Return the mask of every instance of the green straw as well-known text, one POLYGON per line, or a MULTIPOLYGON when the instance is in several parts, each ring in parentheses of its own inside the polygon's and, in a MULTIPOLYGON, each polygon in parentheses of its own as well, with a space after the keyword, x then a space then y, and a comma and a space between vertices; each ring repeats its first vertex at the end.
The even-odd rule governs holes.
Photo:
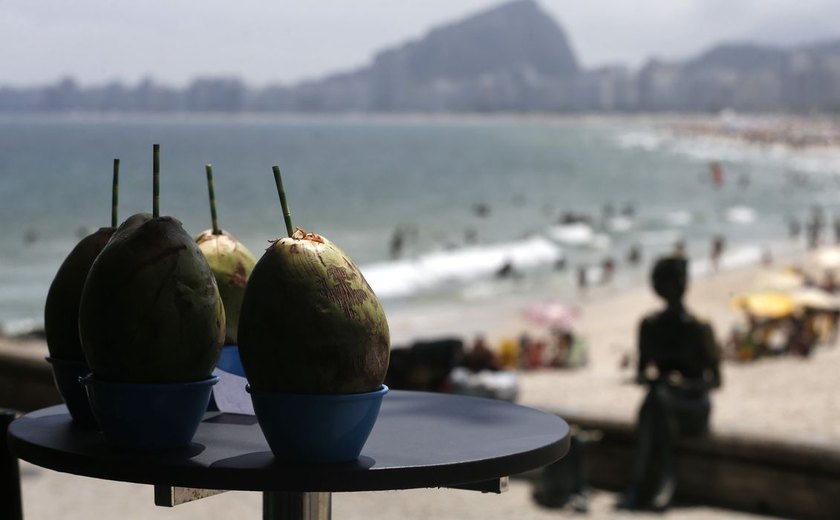
POLYGON ((112 196, 111 221, 111 227, 116 228, 118 224, 118 199, 119 175, 120 159, 115 158, 113 162, 112 196))
POLYGON ((294 230, 292 223, 291 216, 286 197, 283 185, 279 167, 275 165, 272 168, 274 174, 275 182, 280 200, 288 235, 290 238, 293 234, 294 230))
POLYGON ((212 233, 215 235, 221 235, 221 230, 218 225, 216 207, 215 196, 212 172, 212 165, 208 163, 205 167, 206 173, 210 206, 212 226, 212 233))
POLYGON ((154 144, 153 147, 153 217, 155 218, 159 217, 160 187, 160 144, 154 144))

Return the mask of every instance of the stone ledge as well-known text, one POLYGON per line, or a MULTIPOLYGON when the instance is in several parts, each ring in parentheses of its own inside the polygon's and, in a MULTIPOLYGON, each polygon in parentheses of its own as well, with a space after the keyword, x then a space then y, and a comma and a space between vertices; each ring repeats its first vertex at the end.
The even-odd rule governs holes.
POLYGON ((62 399, 55 386, 50 365, 45 359, 48 353, 44 344, 38 341, 28 342, 21 342, 3 341, 0 345, 0 407, 10 408, 26 412, 44 407, 62 403, 62 399))
MULTIPOLYGON (((713 431, 707 437, 681 440, 678 445, 677 463, 678 483, 676 494, 678 499, 757 513, 797 518, 840 518, 840 442, 817 438, 777 438, 736 431, 713 431)), ((584 447, 583 460, 589 483, 596 487, 619 491, 628 489, 635 445, 635 424, 617 420, 558 409, 548 410, 585 430, 599 430, 604 435, 601 439, 584 447)))

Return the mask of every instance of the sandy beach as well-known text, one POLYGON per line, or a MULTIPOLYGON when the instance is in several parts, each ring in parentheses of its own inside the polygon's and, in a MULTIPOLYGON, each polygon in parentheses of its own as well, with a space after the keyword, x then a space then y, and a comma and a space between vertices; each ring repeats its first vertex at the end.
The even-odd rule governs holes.
MULTIPOLYGON (((405 520, 480 520, 495 519, 518 520, 548 520, 563 516, 599 519, 604 518, 705 520, 710 519, 756 519, 764 517, 703 506, 676 507, 663 514, 618 512, 614 508, 616 494, 599 491, 592 493, 589 514, 583 515, 571 511, 540 508, 531 498, 531 483, 513 479, 508 491, 500 495, 487 495, 475 492, 445 489, 429 489, 360 493, 342 493, 333 495, 333 517, 337 520, 382 520, 399 518, 405 520)), ((172 508, 155 507, 153 503, 153 492, 151 486, 104 481, 58 473, 24 464, 23 469, 24 516, 28 520, 83 520, 95 518, 182 520, 198 518, 209 519, 255 519, 261 516, 261 494, 249 492, 229 492, 172 508)))
MULTIPOLYGON (((571 370, 545 369, 521 373, 519 402, 531 406, 554 409, 558 408, 634 420, 643 391, 631 382, 634 366, 622 368, 622 357, 635 356, 637 327, 641 317, 663 306, 649 287, 641 285, 632 289, 614 292, 607 287, 567 301, 580 307, 580 317, 574 329, 587 340, 589 361, 585 367, 571 370)), ((837 372, 840 368, 840 347, 821 345, 807 358, 788 356, 761 359, 744 363, 724 361, 722 368, 724 385, 713 395, 712 427, 732 432, 752 433, 771 436, 822 438, 840 441, 840 403, 833 398, 837 372)), ((523 311, 531 301, 523 297, 509 299, 486 306, 467 307, 455 316, 443 310, 418 316, 395 316, 391 321, 397 338, 459 335, 469 342, 476 333, 483 332, 492 343, 528 330, 534 337, 547 332, 524 321, 523 311)), ((768 276, 789 265, 812 266, 813 262, 805 254, 800 258, 788 259, 769 267, 747 267, 705 275, 691 281, 686 298, 687 308, 713 325, 718 342, 723 342, 731 329, 743 316, 729 304, 735 296, 760 288, 768 276)))
MULTIPOLYGON (((819 346, 808 359, 789 356, 762 359, 747 363, 723 362, 723 387, 713 395, 712 429, 790 439, 803 438, 840 442, 840 403, 833 396, 840 367, 840 347, 819 346)), ((605 289, 575 299, 581 310, 575 329, 587 339, 589 358, 587 366, 572 370, 546 369, 520 373, 520 403, 541 408, 570 410, 634 421, 643 390, 630 382, 632 367, 622 367, 622 357, 635 352, 635 336, 639 317, 662 306, 650 289, 641 282, 637 288, 621 291, 605 289)), ((64 475, 23 464, 23 485, 27 518, 88 518, 92 510, 97 518, 119 514, 121 518, 186 518, 201 515, 209 518, 259 514, 259 495, 251 493, 230 493, 166 511, 152 505, 152 490, 147 487, 98 481, 64 475)), ((530 483, 513 480, 510 491, 498 497, 454 490, 418 490, 407 492, 340 494, 334 500, 335 518, 554 518, 558 512, 540 509, 530 498, 530 483)), ((526 330, 539 334, 521 315, 529 300, 524 296, 470 307, 455 315, 442 309, 408 315, 398 313, 389 317, 396 341, 453 333, 468 339, 481 330, 493 343, 526 330)), ((712 323, 720 342, 740 316, 730 305, 732 297, 755 288, 766 276, 768 268, 752 267, 711 274, 691 281, 686 300, 689 308, 712 323)), ((750 516, 701 506, 680 508, 654 518, 746 518, 750 516)), ((594 493, 590 518, 618 518, 612 507, 617 496, 604 492, 594 493)), ((44 344, 33 344, 32 349, 44 348, 44 344)), ((633 514, 631 518, 644 518, 648 515, 633 514)))

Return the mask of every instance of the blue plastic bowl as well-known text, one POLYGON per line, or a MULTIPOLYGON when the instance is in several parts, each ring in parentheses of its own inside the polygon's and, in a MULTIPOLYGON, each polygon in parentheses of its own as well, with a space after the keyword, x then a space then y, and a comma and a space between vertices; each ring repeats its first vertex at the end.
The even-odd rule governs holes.
POLYGON ((216 375, 197 382, 163 384, 138 384, 103 381, 91 374, 79 379, 85 385, 93 413, 107 439, 116 446, 136 450, 160 450, 181 448, 189 445, 202 419, 208 403, 213 385, 219 380, 216 375))
POLYGON ((223 371, 243 377, 245 377, 245 372, 240 358, 238 345, 226 345, 223 348, 219 359, 216 366, 223 371))
POLYGON ((81 360, 63 360, 50 357, 46 357, 52 368, 55 383, 66 405, 75 425, 80 427, 93 429, 97 428, 97 423, 93 415, 84 387, 80 384, 79 379, 87 375, 91 372, 86 362, 81 360))
POLYGON ((317 463, 332 463, 352 461, 357 459, 377 419, 383 397, 388 391, 388 387, 383 385, 378 391, 354 394, 315 395, 257 391, 248 387, 257 419, 270 448, 276 458, 294 462, 317 463))

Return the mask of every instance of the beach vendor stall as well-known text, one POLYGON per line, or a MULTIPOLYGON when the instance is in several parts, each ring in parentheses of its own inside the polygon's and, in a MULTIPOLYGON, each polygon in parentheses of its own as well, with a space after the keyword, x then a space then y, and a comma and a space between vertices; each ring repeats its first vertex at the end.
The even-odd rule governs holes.
POLYGON ((833 344, 837 338, 838 318, 840 314, 840 297, 819 288, 809 287, 803 287, 791 292, 791 297, 803 319, 808 319, 817 343, 824 344, 833 344))
POLYGON ((733 330, 729 345, 730 354, 740 360, 750 360, 763 356, 789 353, 808 356, 817 344, 830 344, 835 341, 837 334, 838 317, 840 317, 840 297, 819 288, 801 286, 784 292, 760 292, 744 294, 732 300, 732 306, 746 313, 746 328, 733 330))
POLYGON ((726 350, 737 360, 745 361, 755 359, 773 353, 779 353, 787 348, 789 334, 788 329, 796 307, 792 297, 788 294, 781 292, 755 292, 741 295, 733 299, 731 303, 734 308, 743 311, 746 317, 746 327, 734 329, 726 350))

